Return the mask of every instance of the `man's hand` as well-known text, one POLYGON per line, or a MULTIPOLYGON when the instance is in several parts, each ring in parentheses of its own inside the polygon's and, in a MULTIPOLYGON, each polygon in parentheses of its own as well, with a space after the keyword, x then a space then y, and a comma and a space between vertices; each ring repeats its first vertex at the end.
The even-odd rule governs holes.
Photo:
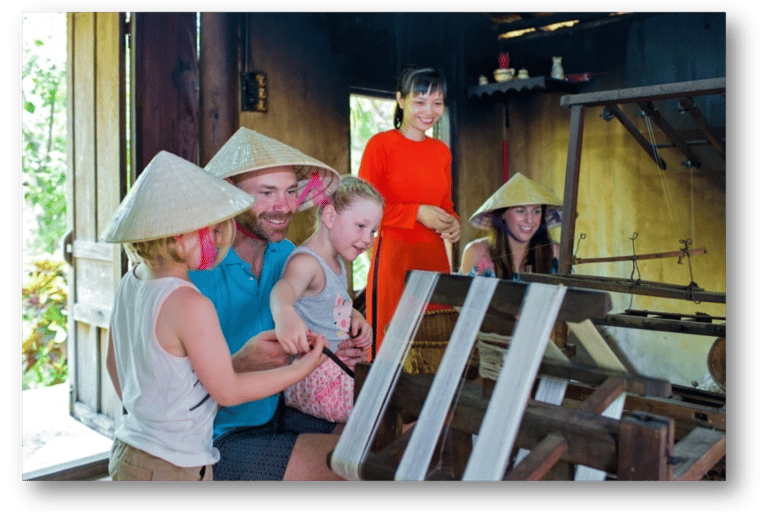
POLYGON ((232 357, 232 362, 235 372, 240 373, 244 372, 265 370, 286 365, 289 362, 291 355, 284 351, 278 341, 274 330, 269 330, 261 333, 248 340, 232 357))
POLYGON ((356 347, 352 339, 346 339, 341 341, 338 348, 335 353, 341 360, 351 368, 354 369, 354 366, 358 363, 367 361, 368 350, 363 348, 356 347))

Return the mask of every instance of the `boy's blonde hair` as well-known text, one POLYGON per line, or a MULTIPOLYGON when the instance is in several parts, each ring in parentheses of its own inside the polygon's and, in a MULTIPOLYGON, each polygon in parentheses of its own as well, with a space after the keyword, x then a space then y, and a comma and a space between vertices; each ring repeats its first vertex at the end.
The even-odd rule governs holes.
MULTIPOLYGON (((384 203, 384 199, 375 187, 363 179, 353 175, 342 175, 338 186, 334 192, 329 198, 328 204, 332 205, 338 214, 350 207, 356 200, 363 199, 372 201, 383 207, 384 203)), ((322 222, 321 217, 322 211, 326 204, 324 203, 317 208, 315 212, 315 230, 319 228, 322 222)))
MULTIPOLYGON (((176 245, 174 237, 166 237, 164 238, 144 241, 134 242, 123 244, 127 254, 132 263, 137 264, 143 263, 153 270, 169 263, 183 263, 184 261, 179 255, 176 250, 176 245)), ((217 265, 226 255, 232 243, 235 233, 234 223, 233 219, 229 219, 213 226, 220 228, 222 235, 222 240, 217 246, 219 249, 216 260, 213 266, 217 265)))

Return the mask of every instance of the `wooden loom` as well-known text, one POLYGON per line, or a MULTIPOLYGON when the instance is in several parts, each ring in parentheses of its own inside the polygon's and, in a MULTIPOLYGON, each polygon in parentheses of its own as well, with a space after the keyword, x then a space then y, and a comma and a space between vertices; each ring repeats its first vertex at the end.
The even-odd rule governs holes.
POLYGON ((339 475, 352 480, 540 480, 558 461, 581 466, 624 480, 686 480, 699 479, 725 455, 724 412, 716 407, 685 403, 671 398, 673 389, 669 382, 609 369, 576 367, 561 360, 544 357, 550 331, 556 318, 576 325, 605 315, 612 307, 608 293, 539 283, 528 284, 492 279, 413 271, 375 363, 356 367, 356 405, 333 453, 329 455, 329 466, 339 475), (404 375, 400 366, 428 302, 458 306, 462 310, 436 374, 404 375), (460 378, 480 327, 510 322, 514 315, 520 316, 495 386, 483 386, 460 378), (540 381, 552 376, 568 383, 564 393, 572 407, 529 399, 538 375, 540 381), (624 395, 631 412, 612 418, 600 414, 624 395), (514 449, 530 452, 511 465, 509 461, 514 449), (413 423, 413 428, 403 429, 403 425, 413 423), (684 437, 675 428, 680 423, 684 437))

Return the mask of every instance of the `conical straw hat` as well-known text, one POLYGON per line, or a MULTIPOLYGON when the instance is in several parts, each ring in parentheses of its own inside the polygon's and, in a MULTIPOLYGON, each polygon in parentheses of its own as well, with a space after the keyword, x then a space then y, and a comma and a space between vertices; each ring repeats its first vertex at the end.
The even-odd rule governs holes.
POLYGON ((205 170, 221 178, 231 177, 242 173, 280 166, 291 166, 296 169, 299 198, 314 174, 317 178, 316 184, 299 205, 298 209, 303 210, 320 203, 336 189, 340 178, 338 172, 329 166, 275 139, 266 136, 245 127, 240 127, 211 159, 209 163, 205 166, 205 170))
POLYGON ((117 209, 101 237, 103 241, 119 243, 134 242, 159 239, 196 230, 223 221, 246 210, 255 202, 255 198, 227 182, 208 173, 198 166, 169 152, 161 151, 154 157, 143 171, 117 209))
POLYGON ((492 225, 489 214, 496 210, 509 208, 515 206, 542 204, 548 207, 546 223, 550 228, 560 224, 562 205, 562 201, 550 191, 520 173, 516 173, 490 197, 484 203, 470 218, 470 223, 476 227, 485 230, 491 229, 492 225))

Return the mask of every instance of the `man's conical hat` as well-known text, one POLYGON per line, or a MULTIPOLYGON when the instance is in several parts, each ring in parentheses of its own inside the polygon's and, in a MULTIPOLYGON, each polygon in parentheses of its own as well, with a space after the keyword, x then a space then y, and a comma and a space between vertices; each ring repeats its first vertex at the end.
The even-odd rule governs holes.
POLYGON ((222 179, 247 172, 268 169, 273 167, 290 166, 296 170, 299 197, 304 196, 297 209, 302 210, 321 203, 324 198, 331 195, 338 186, 339 178, 338 172, 326 164, 286 144, 245 127, 240 127, 211 159, 204 169, 222 179), (310 191, 303 195, 306 185, 310 185, 310 191))

